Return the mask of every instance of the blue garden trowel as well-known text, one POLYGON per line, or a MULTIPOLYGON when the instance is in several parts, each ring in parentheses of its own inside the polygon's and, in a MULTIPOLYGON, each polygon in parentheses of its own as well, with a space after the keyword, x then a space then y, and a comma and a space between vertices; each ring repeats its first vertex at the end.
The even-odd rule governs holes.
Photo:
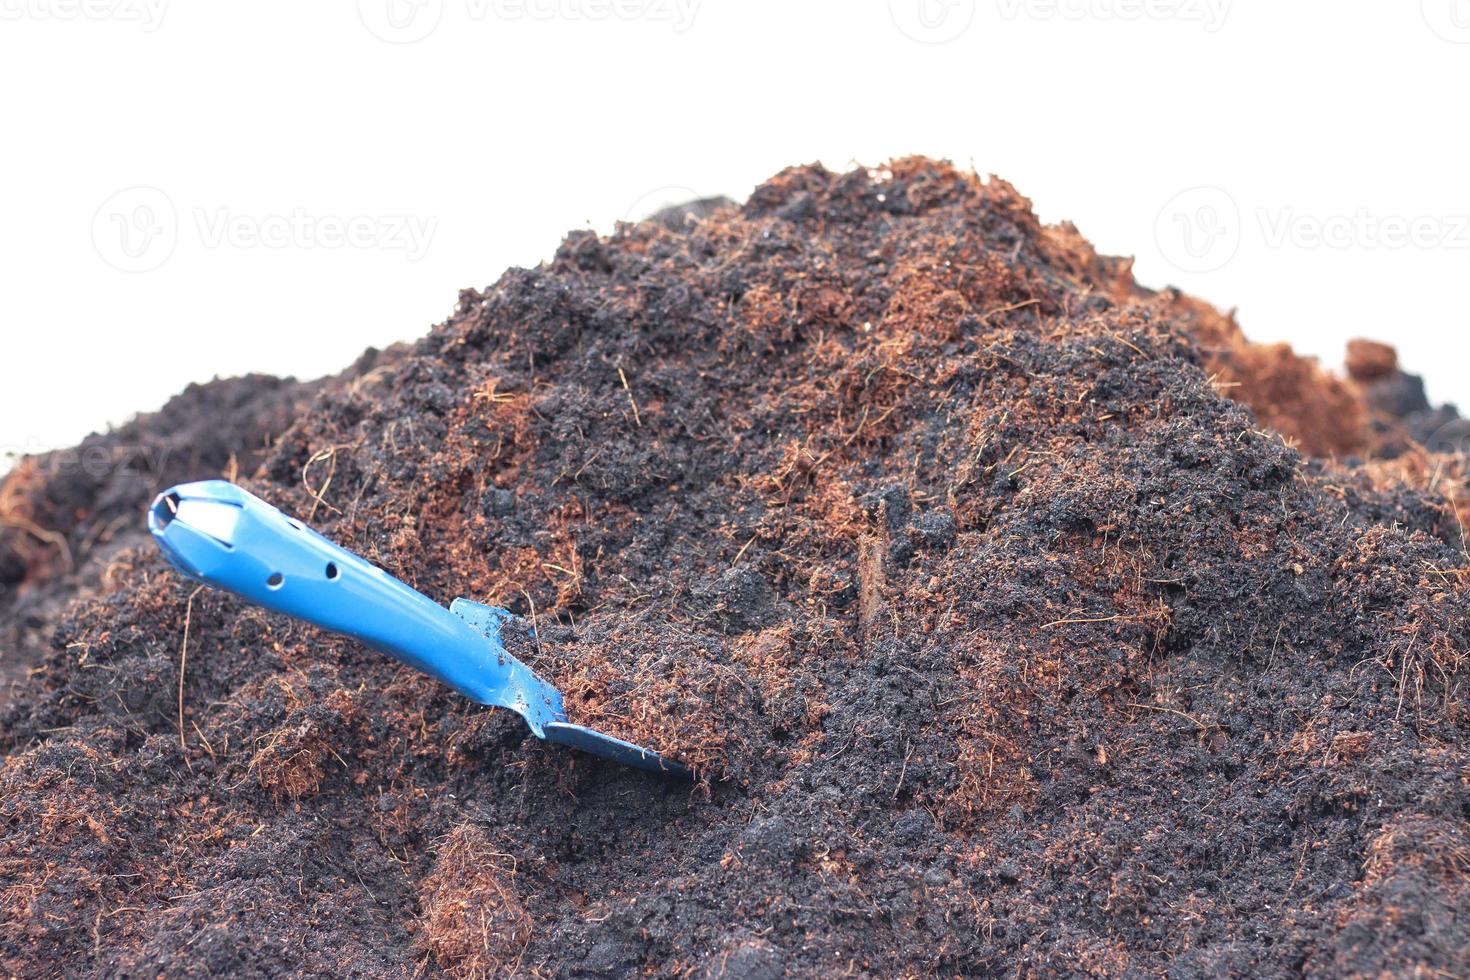
POLYGON ((227 590, 261 606, 354 638, 438 679, 477 703, 507 708, 520 714, 538 738, 567 745, 629 766, 683 776, 690 771, 652 751, 592 729, 569 723, 561 693, 506 650, 500 638, 501 624, 512 616, 508 611, 459 598, 447 609, 230 482, 215 480, 180 485, 157 496, 148 513, 149 528, 166 558, 184 574, 209 586, 227 590))

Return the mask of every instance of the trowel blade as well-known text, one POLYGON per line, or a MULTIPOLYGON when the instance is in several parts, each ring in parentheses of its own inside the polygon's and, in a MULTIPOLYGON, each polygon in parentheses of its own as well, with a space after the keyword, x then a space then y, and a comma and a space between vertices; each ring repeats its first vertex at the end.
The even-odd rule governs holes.
POLYGON ((500 658, 501 669, 517 680, 513 688, 522 694, 510 706, 525 718, 533 733, 544 740, 561 744, 623 764, 648 771, 688 778, 692 776, 687 767, 634 744, 586 727, 569 723, 564 712, 562 694, 506 651, 501 641, 501 626, 514 617, 510 612, 462 597, 451 603, 451 610, 491 642, 500 658))
POLYGON ((687 778, 693 777, 691 771, 681 764, 664 758, 650 750, 587 727, 564 722, 553 722, 544 726, 545 740, 569 746, 619 763, 649 771, 687 778))

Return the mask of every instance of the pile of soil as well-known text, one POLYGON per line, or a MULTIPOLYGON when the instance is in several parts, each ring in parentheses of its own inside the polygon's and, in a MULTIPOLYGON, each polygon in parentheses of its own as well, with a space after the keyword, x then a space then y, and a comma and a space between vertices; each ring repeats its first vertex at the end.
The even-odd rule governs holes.
MULTIPOLYGON (((138 521, 138 510, 161 488, 200 473, 233 477, 254 472, 273 441, 309 404, 324 382, 305 383, 256 375, 191 386, 156 413, 142 415, 112 432, 91 436, 72 449, 24 458, 0 483, 0 706, 11 696, 11 683, 41 659, 67 603, 79 594, 110 590, 100 580, 113 558, 147 540, 146 526, 138 521)), ((369 363, 379 355, 374 352, 358 363, 369 363)))
MULTIPOLYGON (((252 490, 446 603, 455 595, 506 606, 536 627, 517 651, 566 691, 573 719, 658 748, 698 772, 694 783, 645 774, 529 738, 515 715, 485 708, 346 640, 196 588, 164 566, 135 523, 114 522, 107 484, 60 489, 12 476, 11 594, 74 598, 0 719, 0 966, 19 975, 649 975, 748 978, 1170 972, 1181 975, 1464 975, 1470 969, 1470 717, 1466 695, 1465 460, 1401 439, 1390 459, 1373 458, 1382 413, 1363 389, 1283 350, 1252 347, 1229 318, 1175 292, 1151 293, 1134 284, 1127 261, 1098 256, 1071 226, 1043 227, 1014 188, 915 158, 881 171, 785 170, 741 204, 567 238, 551 262, 464 293, 454 316, 413 346, 361 364, 316 388, 235 382, 242 396, 190 437, 189 477, 216 477, 237 453, 236 474, 252 490), (93 571, 49 572, 45 535, 93 571), (84 555, 79 543, 106 526, 119 544, 84 555), (269 438, 256 467, 238 449, 269 438)), ((142 521, 143 487, 115 515, 142 521)))

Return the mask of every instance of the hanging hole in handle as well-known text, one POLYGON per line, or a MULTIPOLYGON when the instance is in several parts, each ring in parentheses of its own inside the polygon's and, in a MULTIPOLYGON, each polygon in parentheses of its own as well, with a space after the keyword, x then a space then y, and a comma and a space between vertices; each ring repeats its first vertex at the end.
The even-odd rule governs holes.
POLYGON ((157 526, 161 530, 167 528, 177 514, 182 500, 179 494, 175 492, 171 492, 158 498, 153 507, 153 513, 157 526))
POLYGON ((284 584, 284 576, 279 572, 275 572, 268 578, 266 583, 269 588, 274 589, 278 589, 284 584))
POLYGON ((292 518, 287 518, 286 520, 289 526, 290 526, 295 530, 300 531, 304 530, 304 526, 294 519, 292 518))
POLYGON ((340 571, 337 565, 330 561, 326 566, 325 570, 326 578, 330 581, 336 581, 340 576, 340 571))

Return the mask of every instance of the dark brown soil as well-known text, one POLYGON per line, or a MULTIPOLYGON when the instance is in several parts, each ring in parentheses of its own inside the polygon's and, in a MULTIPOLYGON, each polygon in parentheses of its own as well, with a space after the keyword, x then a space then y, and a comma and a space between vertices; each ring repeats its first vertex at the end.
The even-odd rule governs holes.
MULTIPOLYGON (((146 527, 138 521, 138 510, 161 488, 199 474, 251 474, 268 452, 273 438, 289 426, 324 385, 256 375, 190 386, 158 412, 140 416, 112 432, 92 436, 73 449, 24 458, 0 485, 0 706, 9 699, 13 683, 41 659, 66 603, 80 594, 112 589, 103 579, 114 559, 147 540, 146 527)), ((376 360, 375 353, 355 367, 376 360)))
MULTIPOLYGON (((0 965, 21 976, 425 975, 800 977, 961 975, 1461 976, 1470 971, 1470 781, 1463 458, 1402 444, 1393 460, 1328 459, 1373 448, 1373 412, 1358 388, 1283 350, 1252 348, 1229 319, 1183 296, 1139 289, 1123 261, 1098 257, 1072 227, 1042 227, 1012 187, 915 158, 880 172, 790 169, 739 205, 567 239, 552 262, 462 294, 457 315, 412 347, 326 383, 308 407, 287 387, 190 438, 214 448, 276 436, 242 482, 439 599, 467 596, 509 607, 540 627, 517 648, 568 692, 572 718, 654 746, 698 769, 698 783, 671 782, 536 741, 513 714, 482 709, 375 653, 180 580, 138 536, 145 487, 130 488, 105 571, 56 577, 32 533, 7 572, 11 592, 77 600, 64 614, 41 605, 53 641, 0 718, 6 762, 0 777, 0 965)), ((48 513, 20 472, 4 485, 13 512, 75 546, 112 513, 91 484, 48 513)), ((218 476, 228 461, 212 448, 189 465, 189 477, 218 476)))

